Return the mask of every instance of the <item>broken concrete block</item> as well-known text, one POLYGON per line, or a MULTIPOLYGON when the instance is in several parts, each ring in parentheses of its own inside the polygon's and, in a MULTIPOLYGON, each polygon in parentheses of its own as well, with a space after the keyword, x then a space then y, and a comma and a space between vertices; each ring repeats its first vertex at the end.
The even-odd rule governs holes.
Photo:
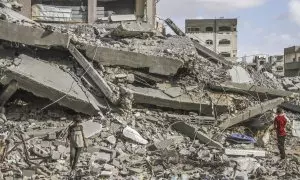
POLYGON ((197 129, 183 122, 179 122, 174 124, 173 125, 172 127, 177 131, 193 139, 196 138, 203 143, 209 146, 214 146, 214 147, 222 149, 223 147, 224 146, 220 143, 215 141, 202 132, 195 130, 197 129))
MULTIPOLYGON (((17 81, 21 89, 28 91, 39 97, 47 98, 51 100, 56 102, 61 105, 72 109, 77 112, 81 112, 85 114, 95 115, 100 111, 99 107, 105 108, 105 106, 100 104, 98 100, 96 100, 94 96, 87 91, 83 91, 83 87, 73 82, 75 81, 71 75, 61 69, 56 65, 51 64, 44 61, 38 60, 23 54, 19 56, 21 60, 17 66, 14 65, 6 67, 5 75, 0 81, 0 83, 6 85, 13 79, 17 81)), ((11 62, 9 60, 1 59, 0 62, 2 64, 6 64, 11 62)))
POLYGON ((127 138, 132 140, 140 144, 146 145, 147 143, 148 145, 148 141, 143 138, 137 131, 133 129, 128 126, 125 129, 124 127, 123 134, 126 138, 127 138))
POLYGON ((266 155, 266 151, 254 150, 238 149, 225 149, 225 153, 226 155, 237 156, 249 156, 249 155, 257 157, 265 157, 266 155))
POLYGON ((58 151, 53 151, 51 154, 51 158, 54 160, 59 160, 61 157, 61 153, 58 151))
POLYGON ((101 171, 100 176, 109 177, 113 175, 113 172, 111 171, 101 171))
POLYGON ((49 140, 54 140, 58 137, 56 137, 56 132, 51 132, 53 133, 48 133, 46 139, 49 140))
POLYGON ((82 49, 86 51, 86 56, 90 59, 92 59, 102 64, 102 65, 113 66, 117 65, 119 66, 123 66, 135 68, 149 68, 149 72, 152 73, 162 75, 175 75, 179 68, 183 66, 183 61, 178 59, 166 57, 162 57, 150 55, 147 55, 139 53, 119 50, 109 48, 92 46, 91 45, 87 45, 82 49))
POLYGON ((228 71, 231 77, 231 81, 235 83, 253 83, 253 80, 250 75, 249 72, 248 72, 241 66, 233 66, 233 68, 229 70, 228 71))
POLYGON ((163 150, 169 148, 170 146, 182 143, 184 140, 185 139, 181 136, 175 136, 159 142, 157 142, 149 146, 148 149, 151 151, 159 150, 163 150))
POLYGON ((295 96, 298 94, 292 92, 281 90, 267 88, 244 83, 240 83, 226 82, 227 83, 223 83, 220 85, 211 85, 210 87, 211 89, 223 92, 226 91, 226 92, 230 92, 242 94, 248 94, 246 95, 252 94, 253 96, 257 96, 257 94, 261 96, 266 97, 266 95, 269 97, 286 97, 295 96))
POLYGON ((50 155, 50 153, 45 150, 40 148, 40 147, 35 146, 31 148, 31 152, 40 157, 45 158, 49 157, 50 155))
POLYGON ((61 34, 63 33, 45 31, 45 30, 38 27, 33 27, 20 25, 0 20, 0 32, 0 39, 12 42, 16 42, 25 44, 27 45, 45 47, 54 47, 58 46, 63 47, 68 47, 70 40, 68 34, 61 34))
POLYGON ((292 81, 286 78, 285 77, 282 81, 283 86, 286 88, 294 87, 294 85, 292 81))
POLYGON ((104 168, 103 166, 104 170, 109 171, 114 169, 114 166, 113 166, 109 164, 104 164, 104 168))
POLYGON ((69 150, 69 148, 67 148, 64 146, 63 145, 59 145, 57 148, 57 150, 60 154, 64 154, 68 152, 69 150))
POLYGON ((173 98, 175 98, 181 96, 183 93, 184 95, 184 90, 180 87, 172 87, 167 89, 163 92, 173 98))
POLYGON ((35 170, 31 169, 23 169, 22 171, 22 175, 26 177, 31 177, 35 174, 35 170))
POLYGON ((85 138, 89 138, 95 135, 100 133, 102 129, 102 125, 98 123, 94 122, 91 120, 92 121, 87 121, 82 123, 83 129, 83 131, 85 138))
POLYGON ((227 104, 220 104, 223 102, 219 102, 219 104, 211 105, 210 103, 206 102, 200 102, 191 98, 190 96, 185 94, 181 96, 176 98, 172 98, 167 95, 163 92, 159 90, 149 88, 145 88, 137 87, 130 85, 128 85, 128 88, 133 91, 134 98, 134 102, 138 104, 146 104, 153 105, 161 107, 165 107, 174 109, 178 109, 192 111, 199 111, 199 107, 201 103, 201 114, 210 115, 212 115, 214 111, 213 110, 213 106, 219 114, 221 114, 227 112, 228 112, 228 108, 227 104))
POLYGON ((275 108, 284 102, 284 99, 282 98, 275 98, 277 99, 270 100, 246 109, 243 113, 239 114, 234 117, 226 119, 226 120, 219 125, 219 126, 221 129, 225 129, 232 126, 246 121, 253 117, 266 112, 275 108))
POLYGON ((153 26, 150 24, 145 22, 137 21, 122 21, 120 26, 113 30, 112 35, 114 36, 126 38, 124 37, 139 37, 144 35, 142 34, 148 34, 149 36, 153 36, 154 34, 154 32, 152 28, 153 26))
POLYGON ((179 152, 179 154, 183 156, 187 156, 191 154, 191 152, 189 150, 185 149, 181 149, 179 152))
POLYGON ((116 139, 113 135, 106 138, 106 139, 109 143, 114 145, 115 143, 116 145, 116 139))
POLYGON ((106 163, 111 160, 111 155, 110 153, 102 152, 94 152, 91 157, 90 162, 95 162, 95 161, 100 163, 102 162, 106 163))

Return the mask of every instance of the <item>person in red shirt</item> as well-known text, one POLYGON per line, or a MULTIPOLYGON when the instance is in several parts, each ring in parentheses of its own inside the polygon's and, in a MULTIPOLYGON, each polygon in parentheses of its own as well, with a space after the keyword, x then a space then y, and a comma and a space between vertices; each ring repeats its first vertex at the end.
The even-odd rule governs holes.
POLYGON ((287 133, 286 134, 286 129, 287 119, 283 111, 283 109, 279 108, 278 107, 276 114, 276 116, 274 122, 274 129, 275 129, 277 134, 278 148, 280 153, 281 159, 285 159, 285 140, 287 133))

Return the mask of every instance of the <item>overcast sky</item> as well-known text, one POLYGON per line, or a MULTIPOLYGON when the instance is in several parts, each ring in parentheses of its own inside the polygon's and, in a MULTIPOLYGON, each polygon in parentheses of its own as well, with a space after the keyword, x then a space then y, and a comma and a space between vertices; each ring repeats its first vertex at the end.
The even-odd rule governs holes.
POLYGON ((216 18, 220 17, 229 18, 238 18, 238 55, 240 56, 260 53, 272 55, 279 54, 277 55, 283 54, 283 49, 286 47, 296 45, 300 45, 300 0, 160 0, 158 4, 158 16, 162 18, 170 17, 183 31, 184 29, 184 21, 188 18, 216 18))

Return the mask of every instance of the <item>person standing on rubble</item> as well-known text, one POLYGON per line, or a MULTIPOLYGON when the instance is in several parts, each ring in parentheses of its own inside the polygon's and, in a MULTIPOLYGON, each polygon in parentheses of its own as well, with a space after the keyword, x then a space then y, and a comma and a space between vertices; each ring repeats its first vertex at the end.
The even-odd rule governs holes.
POLYGON ((68 134, 68 138, 70 142, 70 164, 72 172, 75 170, 80 154, 83 148, 87 148, 86 142, 84 136, 83 127, 80 123, 82 122, 80 116, 77 116, 75 119, 73 124, 69 127, 68 134))
POLYGON ((276 116, 274 122, 274 128, 276 131, 277 135, 278 147, 280 154, 281 159, 285 159, 286 154, 285 153, 285 140, 287 133, 286 134, 286 129, 287 119, 283 111, 283 109, 279 108, 278 107, 276 114, 276 116))

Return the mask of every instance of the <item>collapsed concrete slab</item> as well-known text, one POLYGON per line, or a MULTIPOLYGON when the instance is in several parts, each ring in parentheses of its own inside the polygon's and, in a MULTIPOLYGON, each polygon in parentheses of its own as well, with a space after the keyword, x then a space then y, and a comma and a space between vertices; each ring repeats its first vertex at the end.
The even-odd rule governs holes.
POLYGON ((171 126, 175 129, 175 130, 193 139, 196 138, 200 140, 203 143, 209 146, 214 146, 214 147, 222 149, 223 147, 224 146, 220 143, 215 141, 209 137, 204 133, 196 130, 197 129, 183 122, 178 122, 171 126))
POLYGON ((298 105, 297 105, 287 102, 283 103, 279 106, 282 108, 285 110, 286 110, 296 113, 300 113, 300 106, 298 105))
POLYGON ((179 68, 183 66, 183 61, 178 59, 166 57, 162 57, 150 55, 147 55, 139 53, 119 50, 109 48, 99 47, 88 45, 81 48, 86 51, 86 56, 91 59, 97 61, 103 65, 109 66, 113 66, 117 65, 120 66, 124 66, 134 68, 149 68, 149 72, 152 73, 162 75, 175 75, 179 68))
POLYGON ((53 47, 57 46, 62 47, 68 47, 70 40, 69 36, 66 34, 64 34, 56 32, 50 32, 38 27, 25 26, 0 20, 0 39, 13 42, 21 43, 34 46, 47 47, 53 47))
POLYGON ((211 115, 215 112, 213 110, 214 108, 219 115, 228 111, 228 106, 224 104, 217 104, 213 105, 208 102, 200 102, 192 99, 189 95, 185 94, 179 97, 173 98, 172 98, 164 93, 163 91, 149 88, 145 88, 137 87, 130 85, 128 85, 128 88, 133 91, 134 98, 134 102, 138 104, 145 104, 152 105, 160 107, 164 107, 168 108, 185 110, 192 111, 197 111, 201 110, 200 114, 211 115), (201 109, 200 107, 201 104, 201 109))
POLYGON ((245 122, 251 118, 260 114, 262 114, 266 112, 275 108, 284 102, 284 99, 282 98, 275 98, 277 99, 270 100, 246 109, 243 113, 239 114, 234 117, 229 118, 225 120, 218 126, 222 129, 225 129, 234 125, 245 122))
POLYGON ((298 93, 294 93, 289 91, 280 90, 267 88, 249 84, 243 83, 239 83, 228 82, 218 85, 212 85, 209 87, 213 90, 224 92, 224 91, 227 92, 237 93, 247 95, 252 94, 253 96, 257 96, 257 94, 264 97, 293 97, 299 95, 298 93))
POLYGON ((73 55, 76 60, 82 67, 87 73, 97 86, 103 93, 112 103, 116 104, 119 98, 115 96, 115 95, 104 79, 105 78, 101 77, 99 73, 93 68, 92 64, 88 62, 84 56, 79 52, 73 44, 70 44, 68 48, 70 53, 73 55))
POLYGON ((253 150, 237 149, 225 149, 225 153, 226 155, 235 156, 250 156, 261 157, 265 157, 266 155, 266 151, 257 150, 253 150))
POLYGON ((10 98, 17 90, 18 89, 18 85, 17 81, 13 80, 10 82, 5 86, 3 91, 0 96, 0 107, 3 107, 5 104, 10 98))
MULTIPOLYGON (((26 91, 30 92, 39 97, 47 98, 58 103, 59 104, 74 110, 74 111, 92 115, 96 114, 100 111, 99 107, 104 108, 106 107, 99 103, 101 102, 96 100, 94 96, 89 93, 83 86, 79 86, 75 81, 71 75, 61 69, 57 65, 53 65, 45 62, 46 61, 37 60, 29 56, 22 54, 15 61, 19 60, 14 65, 6 66, 6 70, 5 75, 0 81, 0 83, 5 85, 9 83, 13 79, 17 81, 20 88, 26 91)), ((1 59, 0 62, 2 64, 9 64, 12 62, 9 60, 1 59)))

